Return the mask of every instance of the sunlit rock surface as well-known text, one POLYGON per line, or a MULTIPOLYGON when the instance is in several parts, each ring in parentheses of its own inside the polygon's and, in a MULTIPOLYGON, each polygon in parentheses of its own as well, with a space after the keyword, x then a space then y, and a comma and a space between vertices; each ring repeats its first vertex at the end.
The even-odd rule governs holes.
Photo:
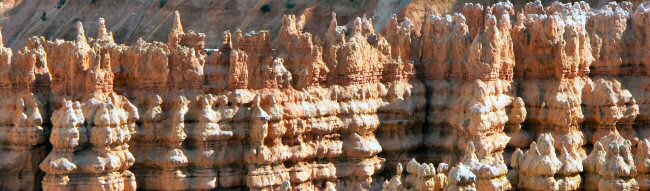
POLYGON ((492 5, 462 4, 459 13, 448 15, 427 15, 420 19, 391 17, 379 28, 370 16, 355 17, 348 23, 340 23, 336 13, 332 13, 323 34, 306 33, 301 18, 287 14, 280 19, 279 32, 233 30, 216 37, 184 29, 180 11, 168 18, 171 27, 166 42, 137 41, 131 44, 117 44, 106 20, 99 18, 95 37, 86 37, 82 22, 75 22, 77 39, 70 41, 33 36, 20 51, 0 47, 0 117, 0 190, 381 190, 650 190, 650 129, 650 56, 650 4, 610 3, 593 9, 585 2, 543 4, 537 1, 525 4, 520 11, 512 3, 503 2, 492 5), (220 39, 221 48, 206 49, 206 39, 220 39))

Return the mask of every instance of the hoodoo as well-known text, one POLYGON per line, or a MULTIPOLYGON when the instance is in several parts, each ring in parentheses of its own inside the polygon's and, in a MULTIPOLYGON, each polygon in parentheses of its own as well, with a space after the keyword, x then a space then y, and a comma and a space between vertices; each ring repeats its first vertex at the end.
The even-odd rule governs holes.
MULTIPOLYGON (((286 8, 300 10, 298 15, 285 15, 275 18, 277 5, 270 3, 256 7, 278 25, 258 30, 255 19, 244 19, 239 27, 220 31, 221 36, 194 32, 202 21, 182 19, 185 14, 192 18, 198 13, 181 10, 167 12, 164 42, 130 39, 124 35, 141 35, 146 39, 150 37, 139 32, 119 29, 126 23, 108 15, 93 22, 83 17, 67 24, 76 26, 71 30, 51 30, 42 37, 14 39, 23 25, 9 24, 2 27, 12 35, 0 40, 0 190, 386 190, 394 191, 521 190, 596 190, 609 191, 650 189, 650 48, 650 3, 608 3, 596 6, 584 2, 543 4, 539 1, 527 3, 458 4, 456 13, 444 15, 433 9, 422 16, 426 4, 418 1, 402 3, 404 12, 393 15, 388 8, 352 16, 343 9, 343 14, 305 8, 303 2, 286 1, 286 8), (87 36, 82 21, 98 28, 87 36), (4 43, 25 45, 20 49, 7 48, 4 43), (67 32, 69 40, 56 39, 60 32, 67 32)), ((156 7, 177 6, 179 1, 161 2, 156 7)), ((49 23, 49 9, 40 19, 49 23)), ((101 11, 106 2, 93 1, 101 11)), ((161 24, 153 27, 138 30, 160 30, 161 24)), ((57 9, 68 6, 64 0, 57 9)))

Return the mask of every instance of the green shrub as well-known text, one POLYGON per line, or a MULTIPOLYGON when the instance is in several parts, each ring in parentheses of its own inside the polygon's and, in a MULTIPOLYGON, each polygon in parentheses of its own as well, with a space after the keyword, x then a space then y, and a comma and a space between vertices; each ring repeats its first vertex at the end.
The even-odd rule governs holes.
POLYGON ((285 1, 285 6, 287 9, 291 9, 295 8, 296 4, 296 3, 291 0, 290 0, 286 2, 285 1))
POLYGON ((41 18, 42 21, 46 21, 48 18, 47 19, 47 14, 44 10, 43 12, 40 18, 41 18))
POLYGON ((58 9, 62 7, 66 2, 66 0, 59 0, 59 1, 56 7, 58 9))
POLYGON ((167 0, 159 0, 159 8, 165 7, 164 6, 167 2, 167 0))
POLYGON ((267 4, 264 4, 264 5, 260 7, 260 11, 263 13, 267 13, 271 11, 271 5, 267 4))

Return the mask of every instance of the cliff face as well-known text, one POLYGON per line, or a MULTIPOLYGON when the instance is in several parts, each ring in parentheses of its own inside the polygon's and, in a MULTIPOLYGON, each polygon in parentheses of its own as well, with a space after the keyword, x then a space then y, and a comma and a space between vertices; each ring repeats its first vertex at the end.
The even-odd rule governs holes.
POLYGON ((189 31, 178 11, 170 17, 166 43, 138 40, 132 45, 117 44, 109 22, 98 18, 95 38, 87 38, 81 21, 75 24, 75 41, 51 40, 41 37, 30 37, 21 50, 0 47, 0 107, 5 108, 0 117, 0 190, 206 190, 215 189, 298 190, 618 190, 648 189, 650 130, 650 62, 648 58, 650 4, 611 3, 593 10, 587 3, 555 4, 545 7, 539 2, 528 3, 518 12, 512 3, 504 2, 492 5, 466 4, 454 15, 431 15, 417 19, 391 17, 382 25, 367 17, 356 17, 345 25, 336 13, 328 13, 330 20, 322 23, 322 33, 309 33, 299 17, 288 15, 280 17, 277 34, 267 31, 226 31, 220 36, 189 31), (219 38, 219 50, 204 49, 213 38, 219 38))

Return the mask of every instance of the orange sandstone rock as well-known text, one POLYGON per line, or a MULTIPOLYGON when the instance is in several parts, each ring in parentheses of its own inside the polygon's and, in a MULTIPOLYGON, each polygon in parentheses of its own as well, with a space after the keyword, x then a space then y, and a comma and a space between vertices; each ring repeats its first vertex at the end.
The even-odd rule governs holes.
POLYGON ((279 190, 633 190, 648 188, 648 131, 650 97, 647 54, 649 3, 639 5, 635 11, 630 3, 612 3, 593 9, 586 3, 553 3, 546 7, 538 1, 526 4, 518 13, 512 3, 504 2, 493 5, 463 4, 457 14, 438 16, 428 15, 421 20, 394 16, 378 29, 370 17, 355 17, 347 25, 334 13, 325 34, 313 34, 303 27, 305 16, 282 16, 278 34, 265 30, 249 32, 224 32, 219 50, 206 49, 206 35, 184 30, 178 11, 171 18, 171 29, 166 43, 138 41, 129 46, 117 43, 105 20, 99 19, 96 39, 87 38, 79 21, 75 41, 56 40, 34 37, 19 52, 0 47, 0 107, 6 111, 0 114, 0 190, 205 190, 222 189, 279 190))

